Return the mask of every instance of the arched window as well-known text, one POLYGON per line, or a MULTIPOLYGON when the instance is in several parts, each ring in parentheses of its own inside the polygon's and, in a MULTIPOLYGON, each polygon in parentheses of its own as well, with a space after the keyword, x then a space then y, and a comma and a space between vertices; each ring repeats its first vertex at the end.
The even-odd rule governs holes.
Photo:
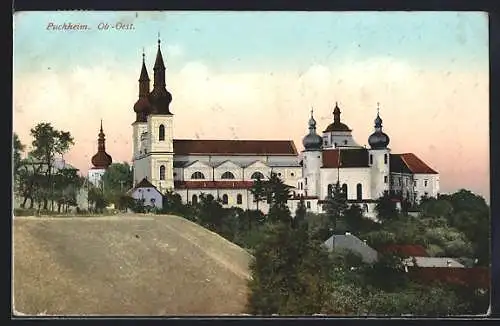
POLYGON ((198 171, 196 172, 195 172, 191 175, 191 179, 205 179, 205 178, 204 174, 198 171))
POLYGON ((384 164, 388 164, 388 155, 386 154, 384 154, 384 164))
POLYGON ((237 196, 237 204, 242 204, 242 196, 243 195, 239 194, 237 196))
POLYGON ((327 190, 327 194, 328 196, 332 196, 333 192, 333 188, 334 189, 332 184, 329 184, 327 190))
POLYGON ((344 183, 342 186, 342 191, 346 199, 347 199, 348 195, 347 197, 348 189, 347 184, 344 183))
POLYGON ((251 179, 260 179, 260 180, 264 179, 264 175, 260 172, 256 171, 258 172, 254 172, 251 176, 251 179))
POLYGON ((362 184, 360 183, 358 183, 356 187, 357 200, 362 200, 362 184))
POLYGON ((159 169, 160 179, 161 180, 165 180, 165 166, 163 165, 161 165, 159 169))
POLYGON ((373 156, 374 155, 370 154, 369 159, 370 165, 374 164, 373 163, 373 156))
POLYGON ((223 173, 221 177, 221 179, 235 179, 234 174, 228 171, 227 171, 223 173))
POLYGON ((192 195, 192 204, 195 205, 197 204, 198 200, 197 195, 193 194, 195 195, 192 195))
POLYGON ((159 141, 164 141, 165 139, 165 128, 163 124, 162 123, 159 127, 159 141))
POLYGON ((228 195, 226 194, 225 193, 222 197, 222 204, 227 205, 228 203, 228 195))

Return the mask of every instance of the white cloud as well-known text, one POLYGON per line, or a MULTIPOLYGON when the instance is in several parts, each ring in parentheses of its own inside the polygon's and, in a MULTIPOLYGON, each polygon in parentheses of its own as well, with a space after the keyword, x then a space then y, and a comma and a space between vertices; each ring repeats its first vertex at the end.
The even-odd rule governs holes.
MULTIPOLYGON (((311 105, 315 108, 319 132, 330 122, 334 101, 340 102, 343 120, 353 129, 356 140, 363 144, 372 131, 377 102, 381 102, 381 113, 386 131, 391 137, 391 147, 395 152, 413 151, 442 173, 442 185, 445 191, 463 183, 463 188, 469 185, 482 189, 483 196, 489 192, 489 178, 484 174, 475 178, 459 178, 460 173, 488 170, 488 73, 456 73, 450 74, 416 70, 404 62, 380 58, 363 62, 357 62, 334 69, 324 66, 312 66, 302 74, 292 71, 272 74, 255 72, 227 74, 216 74, 202 62, 189 62, 177 73, 169 73, 167 77, 168 88, 173 95, 172 111, 175 115, 175 137, 181 138, 235 138, 288 139, 293 139, 299 149, 303 135, 307 132, 307 121, 311 105)), ((116 71, 105 65, 91 67, 78 67, 69 73, 57 74, 52 71, 35 74, 15 75, 14 86, 14 129, 25 143, 29 142, 29 129, 38 121, 50 121, 58 128, 72 131, 77 143, 68 156, 81 170, 86 170, 94 151, 100 119, 104 120, 108 150, 116 161, 129 160, 131 156, 131 124, 135 118, 132 108, 137 98, 137 82, 140 65, 116 71)))

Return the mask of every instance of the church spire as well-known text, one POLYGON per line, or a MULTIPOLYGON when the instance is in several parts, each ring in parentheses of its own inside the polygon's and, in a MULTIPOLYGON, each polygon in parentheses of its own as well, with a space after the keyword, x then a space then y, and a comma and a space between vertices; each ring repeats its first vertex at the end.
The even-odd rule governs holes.
POLYGON ((158 37, 158 45, 154 68, 154 87, 165 87, 165 68, 164 61, 162 55, 160 46, 161 42, 161 41, 158 37))
POLYGON ((111 156, 106 153, 105 148, 105 135, 103 131, 102 122, 102 118, 101 120, 100 131, 98 135, 98 150, 96 154, 92 157, 91 161, 94 167, 97 168, 106 169, 112 163, 112 159, 111 156))
POLYGON ((152 106, 152 114, 164 114, 171 115, 170 111, 169 106, 172 100, 172 95, 168 92, 166 88, 165 77, 165 67, 160 47, 161 43, 160 39, 158 34, 158 46, 156 58, 154 68, 154 80, 153 89, 150 94, 150 99, 152 106))
POLYGON ((142 64, 139 81, 139 97, 144 97, 148 95, 150 91, 150 81, 149 77, 145 63, 145 55, 144 50, 143 48, 142 59, 142 64))
POLYGON ((341 112, 339 107, 338 106, 338 102, 335 102, 335 107, 333 112, 334 118, 334 123, 340 123, 340 116, 341 112))

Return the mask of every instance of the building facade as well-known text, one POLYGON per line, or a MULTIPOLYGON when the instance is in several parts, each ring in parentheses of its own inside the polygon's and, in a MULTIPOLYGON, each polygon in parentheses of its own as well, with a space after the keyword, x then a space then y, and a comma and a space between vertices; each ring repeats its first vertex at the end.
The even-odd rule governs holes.
POLYGON ((143 54, 143 60, 139 79, 138 98, 134 106, 136 118, 132 125, 133 131, 133 152, 134 186, 146 180, 162 193, 173 190, 180 195, 185 203, 196 203, 201 194, 211 194, 227 207, 234 206, 243 208, 267 210, 267 203, 256 203, 250 191, 255 179, 266 179, 275 172, 292 190, 292 198, 289 202, 290 209, 294 210, 301 197, 305 200, 307 209, 313 212, 322 212, 323 201, 337 182, 341 184, 349 202, 361 205, 366 215, 375 217, 375 201, 387 191, 398 201, 405 199, 415 202, 421 195, 436 196, 439 190, 439 174, 412 153, 393 154, 388 146, 391 139, 382 131, 382 120, 378 112, 375 120, 374 131, 367 140, 371 148, 360 146, 353 137, 351 129, 341 121, 341 112, 337 103, 333 111, 333 122, 325 128, 321 136, 316 133, 316 122, 311 111, 308 134, 303 139, 304 150, 300 154, 292 140, 210 140, 174 139, 174 116, 170 108, 172 96, 165 86, 165 68, 159 40, 154 68, 153 87, 150 90, 150 81, 143 54))

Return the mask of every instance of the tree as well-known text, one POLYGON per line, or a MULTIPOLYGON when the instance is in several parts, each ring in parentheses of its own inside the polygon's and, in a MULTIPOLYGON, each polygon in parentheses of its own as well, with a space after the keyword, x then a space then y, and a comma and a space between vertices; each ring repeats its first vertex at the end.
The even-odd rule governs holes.
POLYGON ((40 123, 31 129, 31 134, 34 139, 32 143, 33 148, 30 153, 32 157, 41 161, 46 167, 45 175, 48 177, 43 186, 48 187, 41 192, 42 198, 44 205, 44 209, 47 209, 48 199, 52 192, 52 183, 53 163, 56 155, 62 155, 69 150, 70 146, 74 144, 73 138, 69 132, 61 131, 54 129, 50 123, 40 123))
POLYGON ((25 149, 25 145, 21 143, 20 139, 16 133, 14 133, 13 136, 13 168, 14 176, 16 176, 17 178, 19 168, 21 164, 21 155, 25 149))
POLYGON ((105 197, 101 189, 97 188, 98 187, 91 186, 89 189, 88 195, 88 199, 89 203, 93 206, 95 211, 99 213, 102 213, 107 204, 105 197))
POLYGON ((333 187, 329 187, 329 192, 325 200, 324 206, 328 220, 328 225, 324 226, 328 229, 330 235, 333 231, 333 234, 336 234, 337 230, 337 224, 339 219, 343 218, 345 212, 348 207, 346 194, 342 190, 338 181, 333 187))
POLYGON ((399 215, 396 204, 392 199, 386 190, 383 195, 377 200, 377 203, 375 208, 377 212, 377 216, 380 221, 385 222, 397 219, 399 215))
POLYGON ((282 222, 290 225, 291 221, 291 213, 287 205, 288 199, 291 197, 290 192, 290 186, 286 185, 275 173, 271 173, 269 180, 265 184, 266 194, 267 200, 270 206, 268 214, 268 220, 272 222, 282 222))
POLYGON ((286 223, 270 224, 254 253, 255 258, 251 264, 252 279, 249 283, 250 292, 248 303, 248 310, 250 314, 269 315, 274 314, 289 315, 294 314, 298 315, 319 313, 328 294, 327 288, 329 273, 331 266, 326 250, 322 247, 320 242, 315 241, 310 238, 306 229, 302 228, 293 229, 286 223))
POLYGON ((344 214, 343 219, 347 228, 349 232, 357 234, 360 232, 363 226, 364 219, 363 215, 363 211, 361 207, 360 206, 356 204, 351 204, 349 208, 345 210, 343 216, 344 214))
POLYGON ((298 204, 293 221, 292 222, 292 226, 295 230, 296 229, 303 226, 305 226, 307 229, 306 218, 307 211, 303 198, 301 198, 298 204))
POLYGON ((251 192, 254 198, 253 200, 256 204, 257 208, 258 211, 259 209, 259 203, 266 198, 266 191, 264 182, 261 179, 259 175, 256 180, 253 183, 252 187, 250 188, 250 192, 251 192))
POLYGON ((128 163, 124 162, 122 163, 112 163, 106 170, 102 177, 103 191, 107 201, 117 204, 120 197, 122 195, 133 186, 133 174, 131 169, 128 163))

